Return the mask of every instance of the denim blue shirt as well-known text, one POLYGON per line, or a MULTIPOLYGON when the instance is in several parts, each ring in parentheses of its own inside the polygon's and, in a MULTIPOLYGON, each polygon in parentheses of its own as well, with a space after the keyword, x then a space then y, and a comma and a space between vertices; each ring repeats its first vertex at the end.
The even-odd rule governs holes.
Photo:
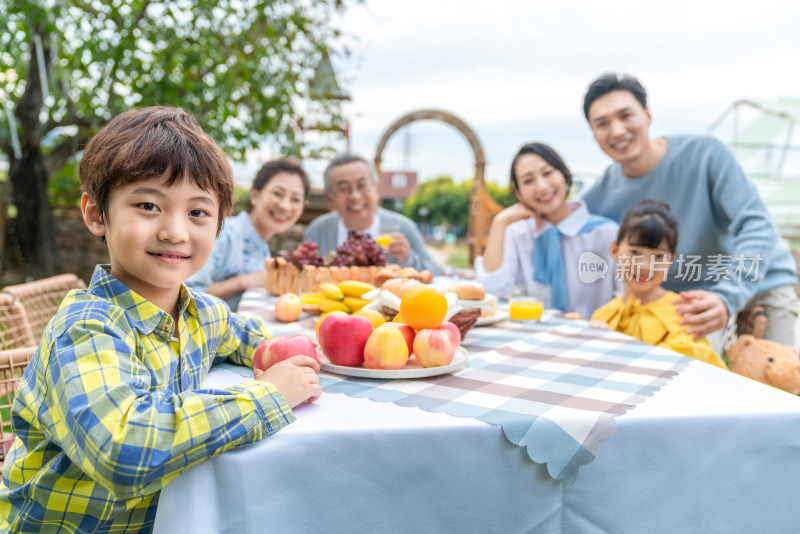
MULTIPOLYGON (((201 291, 205 292, 211 283, 237 276, 265 270, 264 260, 271 256, 267 243, 258 233, 250 220, 248 212, 244 211, 233 217, 226 219, 222 230, 217 238, 211 255, 205 266, 186 281, 186 285, 196 291, 201 291)), ((226 300, 231 310, 236 311, 243 292, 239 292, 226 300)))

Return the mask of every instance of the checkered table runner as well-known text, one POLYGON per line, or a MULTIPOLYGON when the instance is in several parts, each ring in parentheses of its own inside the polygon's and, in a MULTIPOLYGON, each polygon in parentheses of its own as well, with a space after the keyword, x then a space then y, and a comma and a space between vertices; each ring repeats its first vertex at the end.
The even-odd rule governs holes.
MULTIPOLYGON (((379 380, 322 373, 320 380, 326 393, 338 393, 480 420, 501 425, 506 436, 514 444, 525 447, 530 458, 537 463, 545 463, 552 478, 575 480, 579 467, 592 461, 598 455, 599 441, 610 436, 616 427, 614 417, 642 402, 674 376, 688 363, 688 359, 676 353, 646 344, 615 332, 589 328, 585 322, 552 318, 536 323, 503 322, 470 330, 460 345, 470 353, 467 368, 454 373, 410 380, 379 380)), ((252 290, 247 292, 240 305, 240 311, 256 313, 271 321, 274 298, 252 290)), ((289 324, 274 323, 272 330, 273 335, 304 333, 313 338, 316 320, 314 316, 289 324)))

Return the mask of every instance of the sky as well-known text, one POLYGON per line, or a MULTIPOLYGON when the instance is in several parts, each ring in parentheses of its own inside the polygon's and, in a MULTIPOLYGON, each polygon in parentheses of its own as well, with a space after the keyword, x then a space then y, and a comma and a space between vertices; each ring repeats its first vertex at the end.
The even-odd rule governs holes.
MULTIPOLYGON (((800 98, 800 40, 797 36, 800 4, 793 0, 728 1, 684 0, 659 1, 619 0, 610 3, 593 0, 537 1, 496 0, 492 2, 424 0, 367 0, 361 4, 351 4, 343 18, 335 21, 344 31, 350 54, 332 57, 340 85, 353 97, 341 108, 351 127, 351 150, 372 160, 382 133, 398 118, 417 109, 439 108, 459 116, 477 133, 487 158, 486 179, 508 185, 509 162, 521 144, 541 140, 557 149, 576 175, 597 176, 609 162, 594 142, 583 115, 582 99, 589 82, 605 72, 633 73, 647 88, 653 121, 651 135, 702 134, 738 99, 770 100, 785 97, 800 98)), ((459 181, 473 177, 474 159, 466 140, 451 126, 431 120, 408 125, 393 135, 382 157, 382 170, 416 170, 423 181, 444 173, 459 181)), ((713 133, 724 139, 732 130, 732 118, 713 133)), ((321 166, 309 163, 312 176, 318 184, 321 166)))

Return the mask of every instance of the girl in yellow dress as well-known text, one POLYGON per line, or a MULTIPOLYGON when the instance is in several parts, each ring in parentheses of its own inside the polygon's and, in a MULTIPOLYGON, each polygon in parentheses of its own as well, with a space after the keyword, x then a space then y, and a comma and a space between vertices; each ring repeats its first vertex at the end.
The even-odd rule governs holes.
POLYGON ((680 298, 677 293, 664 289, 661 285, 674 259, 678 236, 678 223, 667 204, 651 200, 644 200, 627 211, 624 215, 619 228, 617 239, 611 246, 611 252, 617 263, 617 275, 623 279, 625 289, 623 295, 612 300, 595 311, 591 317, 594 322, 603 321, 612 329, 648 343, 673 350, 686 356, 728 369, 705 338, 698 340, 685 332, 685 327, 679 324, 681 318, 676 312, 673 302, 680 298))

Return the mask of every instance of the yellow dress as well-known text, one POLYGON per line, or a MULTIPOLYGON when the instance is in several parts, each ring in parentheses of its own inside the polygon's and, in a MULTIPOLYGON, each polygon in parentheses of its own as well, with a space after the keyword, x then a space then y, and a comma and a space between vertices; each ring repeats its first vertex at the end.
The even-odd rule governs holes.
POLYGON ((685 327, 679 324, 681 318, 676 311, 673 302, 680 297, 676 292, 668 291, 663 297, 646 305, 641 305, 637 299, 631 299, 627 304, 622 296, 615 298, 594 312, 591 320, 602 320, 608 323, 610 329, 630 336, 650 344, 670 349, 686 356, 727 369, 725 363, 713 350, 710 344, 705 338, 698 340, 685 332, 685 327))

